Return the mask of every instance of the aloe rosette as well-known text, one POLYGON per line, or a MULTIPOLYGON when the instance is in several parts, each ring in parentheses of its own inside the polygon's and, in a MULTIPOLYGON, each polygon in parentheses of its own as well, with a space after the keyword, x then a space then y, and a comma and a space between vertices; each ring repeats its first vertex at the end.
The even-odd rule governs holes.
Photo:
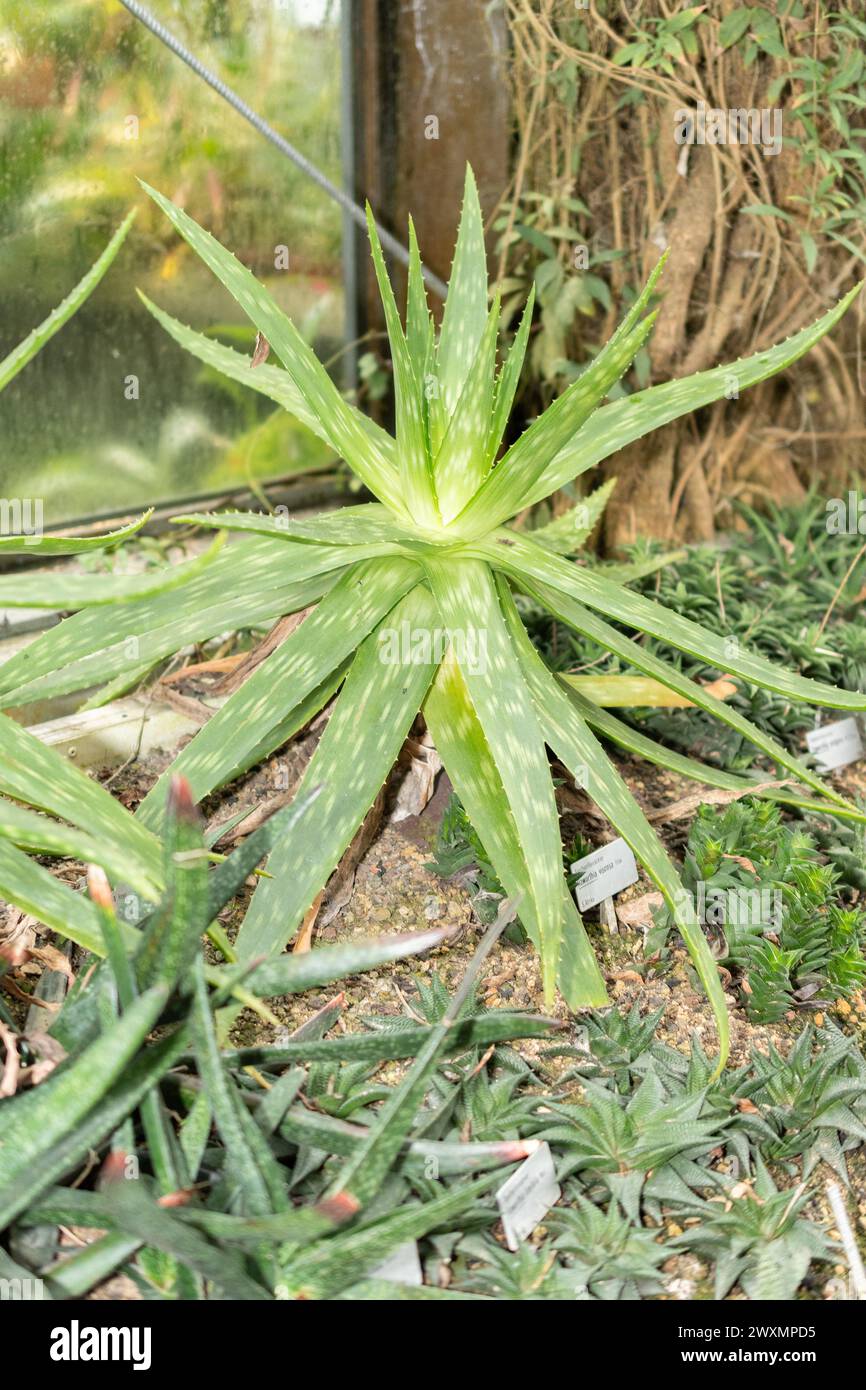
MULTIPOLYGON (((4 706, 109 680, 218 633, 316 605, 301 626, 275 650, 179 755, 171 771, 185 775, 199 800, 277 748, 338 693, 329 721, 305 775, 302 790, 321 784, 323 792, 291 837, 276 841, 236 943, 242 958, 283 949, 341 856, 386 778, 420 709, 451 779, 539 953, 546 998, 558 987, 571 1008, 605 1004, 604 980, 565 880, 548 748, 576 775, 664 895, 713 1006, 723 1058, 727 1050, 727 1016, 717 971, 691 902, 660 842, 598 740, 598 734, 710 785, 749 785, 642 737, 549 670, 528 639, 513 596, 524 593, 652 679, 735 728, 772 762, 817 794, 824 809, 859 814, 807 766, 733 709, 623 633, 622 627, 653 635, 731 675, 799 700, 850 711, 866 709, 866 697, 799 677, 629 590, 624 583, 571 558, 586 534, 586 505, 531 533, 510 528, 509 520, 631 442, 690 411, 763 380, 798 359, 840 319, 858 292, 855 288, 813 325, 783 343, 735 363, 604 402, 649 336, 662 260, 612 337, 582 374, 502 453, 502 447, 533 319, 531 295, 508 353, 498 367, 499 299, 488 291, 482 220, 474 180, 469 172, 442 328, 437 335, 427 304, 414 229, 404 330, 371 218, 372 254, 386 317, 395 382, 395 438, 345 400, 305 341, 251 272, 168 198, 147 189, 180 233, 234 297, 283 365, 259 365, 143 302, 177 342, 208 364, 284 406, 342 456, 375 500, 301 522, 282 515, 222 513, 177 518, 242 535, 170 593, 127 597, 100 615, 87 606, 15 657, 0 671, 0 699, 4 706)), ((145 798, 136 822, 151 832, 162 827, 169 775, 145 798)))

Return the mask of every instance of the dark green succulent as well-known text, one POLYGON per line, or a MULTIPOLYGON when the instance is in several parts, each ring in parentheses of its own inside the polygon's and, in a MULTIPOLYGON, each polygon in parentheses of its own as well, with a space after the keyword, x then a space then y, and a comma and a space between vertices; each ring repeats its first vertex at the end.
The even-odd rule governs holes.
POLYGON ((659 1268, 671 1252, 659 1241, 657 1232, 643 1228, 624 1216, 615 1200, 605 1208, 595 1205, 571 1185, 566 1188, 564 1204, 554 1209, 546 1222, 554 1236, 553 1247, 564 1255, 570 1269, 581 1281, 591 1297, 602 1300, 634 1300, 659 1294, 663 1289, 659 1268))
POLYGON ((715 1299, 723 1299, 737 1282, 750 1300, 779 1301, 793 1298, 812 1261, 832 1259, 834 1246, 816 1224, 800 1216, 809 1198, 802 1184, 793 1190, 778 1190, 764 1162, 757 1156, 754 1183, 742 1185, 742 1194, 733 1199, 728 1197, 713 1198, 688 1213, 693 1217, 699 1210, 701 1221, 670 1241, 671 1246, 702 1253, 715 1261, 715 1299))
POLYGON ((586 1082, 586 1103, 574 1104, 555 1101, 549 1105, 554 1117, 539 1127, 537 1137, 547 1140, 561 1156, 557 1171, 561 1181, 571 1173, 579 1173, 585 1182, 596 1183, 607 1189, 632 1221, 639 1222, 645 1182, 651 1172, 656 1195, 662 1195, 666 1168, 676 1159, 691 1160, 708 1154, 721 1142, 724 1125, 716 1115, 707 1114, 706 1091, 670 1098, 655 1071, 649 1071, 631 1097, 621 1097, 593 1082, 586 1082))

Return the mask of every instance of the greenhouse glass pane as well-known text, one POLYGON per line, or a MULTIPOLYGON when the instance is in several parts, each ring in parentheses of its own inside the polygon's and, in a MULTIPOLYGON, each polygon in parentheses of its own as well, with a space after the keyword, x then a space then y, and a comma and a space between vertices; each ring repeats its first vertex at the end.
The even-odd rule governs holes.
MULTIPOLYGON (((45 525, 324 467, 333 459, 309 433, 257 394, 218 376, 178 348, 138 302, 136 287, 180 320, 251 353, 255 336, 248 321, 135 182, 141 177, 180 203, 261 278, 325 359, 338 357, 344 338, 340 209, 114 0, 0 0, 0 359, 52 310, 94 261, 131 205, 138 208, 137 222, 109 271, 85 306, 0 395, 0 496, 43 499, 45 525)), ((153 15, 334 181, 340 183, 340 0, 149 0, 153 15)))

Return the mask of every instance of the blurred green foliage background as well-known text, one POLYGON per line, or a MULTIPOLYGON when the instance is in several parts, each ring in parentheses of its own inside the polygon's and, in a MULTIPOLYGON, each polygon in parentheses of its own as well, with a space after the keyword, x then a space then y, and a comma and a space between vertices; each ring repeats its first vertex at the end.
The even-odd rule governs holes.
MULTIPOLYGON (((115 265, 89 302, 8 389, 0 402, 0 494, 43 497, 47 523, 326 465, 324 446, 261 398, 203 369, 165 336, 134 295, 137 286, 179 318, 250 351, 254 337, 229 298, 175 235, 135 182, 141 177, 180 202, 261 277, 326 358, 339 351, 343 336, 340 211, 114 0, 0 0, 0 358, 61 300, 99 253, 131 204, 139 208, 136 224, 115 265), (276 268, 279 246, 288 250, 288 269, 276 268)), ((151 10, 177 37, 332 178, 340 182, 340 0, 152 0, 151 10)))

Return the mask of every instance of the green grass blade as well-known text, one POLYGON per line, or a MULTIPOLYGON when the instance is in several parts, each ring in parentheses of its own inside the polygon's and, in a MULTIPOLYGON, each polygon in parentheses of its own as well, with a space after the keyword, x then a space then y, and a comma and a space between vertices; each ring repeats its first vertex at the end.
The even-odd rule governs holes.
POLYGON ((467 166, 461 215, 441 329, 438 354, 438 376, 447 415, 454 413, 485 327, 488 299, 486 256, 482 216, 475 179, 471 169, 467 166))
POLYGON ((558 817, 545 747, 503 617, 489 568, 480 563, 450 557, 447 561, 428 561, 426 568, 444 627, 450 633, 463 635, 464 652, 454 649, 466 686, 500 776, 525 855, 533 908, 538 923, 543 980, 547 1002, 552 1000, 560 951, 562 918, 561 851, 558 817))
POLYGON ((134 220, 136 213, 133 209, 122 222, 97 260, 62 303, 13 350, 0 364, 0 391, 4 388, 13 378, 41 349, 45 344, 73 315, 96 287, 114 260, 134 220))
POLYGON ((500 310, 500 300, 497 294, 491 309, 473 362, 444 438, 435 458, 436 488, 442 520, 447 523, 460 512, 484 480, 491 462, 484 449, 484 440, 491 416, 500 310))
POLYGON ((659 384, 602 407, 548 465, 524 500, 525 507, 538 502, 589 468, 638 439, 670 422, 724 397, 735 384, 739 391, 760 382, 786 368, 812 348, 841 318, 861 290, 858 284, 824 316, 782 343, 741 360, 682 379, 659 384))
POLYGON ((184 212, 142 180, 142 185, 183 237, 236 300, 277 354, 309 407, 317 416, 328 440, 339 454, 343 455, 361 480, 373 493, 400 513, 403 509, 395 472, 389 459, 360 422, 360 413, 346 402, 311 349, 261 284, 234 256, 184 212))
POLYGON ((395 558, 384 564, 370 563, 353 568, 309 616, 253 673, 187 746, 141 804, 138 814, 143 823, 152 827, 159 825, 171 775, 180 773, 188 779, 195 801, 236 776, 251 751, 258 747, 269 732, 326 679, 417 580, 419 571, 412 563, 395 558))
MULTIPOLYGON (((440 666, 423 708, 432 739, 443 760, 455 790, 485 848, 508 897, 520 903, 519 914, 536 948, 540 950, 540 929, 534 905, 525 855, 497 766, 471 700, 466 682, 451 652, 440 666)), ((557 980, 562 995, 573 1010, 583 1007, 602 1007, 608 1002, 606 990, 591 946, 573 900, 562 875, 562 938, 557 980)))
POLYGON ((389 653, 380 640, 381 631, 400 633, 408 622, 408 631, 431 630, 436 627, 436 613, 428 591, 419 584, 402 599, 376 631, 361 644, 324 733, 302 781, 298 794, 322 784, 323 792, 299 827, 275 846, 267 867, 274 878, 260 882, 236 942, 242 959, 278 950, 292 937, 314 897, 337 864, 387 776, 421 704, 434 671, 431 660, 412 661, 408 666, 399 661, 383 660, 389 653))
POLYGON ((507 622, 541 720, 547 742, 592 798, 634 853, 667 902, 690 953, 713 1010, 720 1042, 719 1072, 724 1066, 729 1048, 729 1026, 727 1009, 715 962, 699 924, 696 909, 689 895, 684 891, 678 875, 634 797, 579 714, 535 650, 523 626, 504 578, 497 580, 507 622))
POLYGON ((432 468, 424 425, 422 405, 422 387, 412 360, 400 320, 393 290, 385 264, 376 224, 368 203, 367 208, 368 230, 374 267, 385 316, 394 374, 397 454, 402 490, 409 515, 421 524, 436 525, 439 519, 433 484, 432 468))

